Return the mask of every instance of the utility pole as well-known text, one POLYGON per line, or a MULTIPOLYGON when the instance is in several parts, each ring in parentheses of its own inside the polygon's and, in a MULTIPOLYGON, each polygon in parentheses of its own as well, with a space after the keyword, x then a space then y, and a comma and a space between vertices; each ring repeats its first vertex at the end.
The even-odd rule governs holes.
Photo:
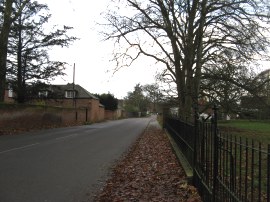
POLYGON ((75 93, 75 64, 74 62, 73 71, 73 93, 72 91, 73 99, 73 107, 76 108, 76 104, 75 93))

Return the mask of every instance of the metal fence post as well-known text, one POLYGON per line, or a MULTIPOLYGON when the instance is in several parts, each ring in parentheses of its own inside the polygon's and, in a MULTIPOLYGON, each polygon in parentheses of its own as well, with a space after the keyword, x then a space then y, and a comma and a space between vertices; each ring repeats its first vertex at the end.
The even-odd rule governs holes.
POLYGON ((193 185, 194 183, 196 187, 197 181, 197 177, 196 172, 197 166, 196 168, 197 164, 197 141, 199 133, 198 132, 199 117, 198 110, 198 106, 196 103, 194 106, 194 126, 193 139, 194 137, 193 142, 193 167, 192 165, 193 169, 193 185))
POLYGON ((270 200, 270 144, 268 144, 267 155, 267 202, 269 202, 270 200))
POLYGON ((168 113, 169 115, 168 111, 169 111, 168 107, 164 107, 162 113, 162 123, 163 129, 166 128, 167 118, 168 120, 168 113))
MULTIPOLYGON (((195 169, 197 161, 197 144, 198 134, 199 136, 198 131, 198 123, 199 125, 198 120, 199 120, 198 109, 198 105, 195 105, 194 108, 194 140, 193 151, 194 149, 193 153, 194 151, 193 158, 193 170, 195 169)), ((193 172, 194 174, 194 171, 193 172)))
POLYGON ((214 149, 213 154, 214 158, 213 167, 213 183, 212 200, 213 202, 217 201, 217 192, 218 174, 218 152, 219 142, 218 138, 217 123, 217 111, 218 109, 216 105, 214 105, 213 109, 214 113, 213 122, 214 138, 214 149))

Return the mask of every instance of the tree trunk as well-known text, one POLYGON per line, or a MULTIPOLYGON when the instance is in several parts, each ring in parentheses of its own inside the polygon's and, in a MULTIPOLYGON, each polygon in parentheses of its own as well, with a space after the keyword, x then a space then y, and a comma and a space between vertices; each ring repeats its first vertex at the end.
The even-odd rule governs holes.
POLYGON ((25 92, 23 84, 23 78, 22 71, 23 73, 22 60, 22 23, 21 16, 20 14, 18 21, 19 19, 18 34, 18 41, 17 58, 17 66, 18 64, 17 71, 17 90, 16 95, 17 93, 17 99, 18 103, 24 103, 25 101, 25 92))
POLYGON ((0 35, 0 78, 0 102, 3 102, 4 100, 5 91, 6 83, 6 72, 7 68, 6 65, 7 57, 7 53, 8 39, 10 31, 12 20, 11 21, 12 5, 13 1, 11 0, 6 0, 4 14, 4 20, 2 29, 0 35))
POLYGON ((203 30, 206 18, 206 10, 207 0, 203 0, 202 4, 201 13, 201 18, 196 38, 195 42, 196 40, 195 46, 197 46, 197 53, 196 57, 197 57, 196 67, 194 79, 194 99, 195 105, 198 105, 198 98, 200 90, 201 77, 202 71, 202 61, 203 53, 202 55, 203 49, 203 35, 204 30, 203 30))

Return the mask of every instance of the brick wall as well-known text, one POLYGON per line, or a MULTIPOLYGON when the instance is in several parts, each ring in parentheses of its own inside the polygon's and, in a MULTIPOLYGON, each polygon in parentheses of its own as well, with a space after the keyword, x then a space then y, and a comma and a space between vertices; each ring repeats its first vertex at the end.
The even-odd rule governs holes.
POLYGON ((33 104, 41 102, 42 103, 45 105, 49 106, 68 107, 70 108, 75 107, 78 109, 85 110, 85 111, 87 118, 85 116, 86 121, 89 122, 98 122, 104 120, 104 111, 100 105, 99 100, 95 99, 85 98, 78 98, 74 100, 72 99, 68 99, 64 98, 66 99, 52 99, 36 100, 33 104))
POLYGON ((42 102, 43 103, 46 105, 50 106, 67 107, 86 108, 90 108, 91 106, 91 101, 94 99, 77 99, 73 100, 73 99, 64 98, 62 99, 45 99, 32 101, 33 104, 42 102))
POLYGON ((23 129, 34 129, 51 127, 56 126, 63 126, 88 123, 99 122, 103 121, 104 119, 111 120, 117 119, 123 116, 122 110, 111 111, 109 110, 105 110, 104 106, 100 105, 99 100, 95 99, 76 99, 76 108, 73 107, 73 99, 67 99, 55 100, 37 100, 30 105, 26 105, 6 104, 0 105, 0 133, 4 131, 11 131, 23 129), (37 106, 37 103, 42 104, 37 106))
POLYGON ((119 109, 114 111, 109 110, 105 110, 105 116, 104 118, 108 120, 113 120, 121 118, 124 118, 125 116, 125 114, 123 110, 119 109))
POLYGON ((113 120, 117 118, 116 116, 116 112, 114 111, 109 110, 105 110, 105 119, 108 120, 113 120))
POLYGON ((98 121, 103 121, 105 118, 105 110, 103 106, 99 106, 99 115, 98 119, 99 117, 98 121))
MULTIPOLYGON (((59 126, 65 126, 79 124, 83 124, 86 122, 92 122, 93 120, 98 121, 102 121, 102 114, 95 119, 92 118, 92 111, 88 108, 66 108, 43 106, 37 106, 15 105, 1 105, 0 110, 0 134, 9 131, 13 131, 29 129, 36 129, 52 127, 59 126)), ((104 112, 103 115, 104 118, 104 112)))
POLYGON ((92 122, 96 122, 100 121, 100 117, 99 112, 100 114, 100 105, 99 100, 93 99, 91 99, 89 103, 90 105, 89 104, 90 108, 89 106, 90 110, 90 121, 92 122))

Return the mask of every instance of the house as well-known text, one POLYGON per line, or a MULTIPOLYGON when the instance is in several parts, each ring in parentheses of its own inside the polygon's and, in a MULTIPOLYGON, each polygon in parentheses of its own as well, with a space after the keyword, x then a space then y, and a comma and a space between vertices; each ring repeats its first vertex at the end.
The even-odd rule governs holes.
MULTIPOLYGON (((94 96, 85 89, 79 85, 68 84, 64 85, 49 85, 37 88, 29 88, 29 94, 27 104, 23 105, 6 105, 9 107, 4 107, 0 109, 0 131, 12 130, 24 128, 30 129, 39 128, 43 128, 55 126, 62 126, 103 121, 105 117, 105 107, 100 103, 98 98, 94 96)), ((11 89, 7 88, 6 91, 6 102, 16 102, 16 96, 11 89)))
POLYGON ((52 106, 70 108, 78 108, 82 109, 83 108, 87 110, 87 113, 89 117, 89 121, 93 122, 100 121, 104 119, 104 106, 103 106, 99 103, 99 99, 93 95, 85 89, 79 85, 77 84, 67 83, 69 84, 63 85, 49 85, 47 88, 39 90, 38 94, 38 98, 31 101, 33 104, 40 103, 41 103, 48 106, 52 106))
POLYGON ((85 89, 79 85, 77 84, 67 83, 69 84, 63 85, 49 85, 48 87, 41 89, 38 91, 37 100, 43 100, 47 105, 51 105, 65 107, 88 107, 89 105, 89 101, 94 100, 98 100, 98 98, 93 95, 85 89))
MULTIPOLYGON (((120 105, 117 110, 113 111, 107 110, 106 111, 104 106, 100 103, 98 98, 79 85, 77 84, 70 83, 62 85, 48 85, 40 87, 29 88, 30 90, 28 94, 28 98, 26 103, 36 105, 49 106, 62 108, 77 109, 81 111, 84 110, 84 117, 86 121, 93 122, 97 122, 101 121, 105 119, 117 119, 125 117, 125 113, 123 107, 120 105)), ((5 101, 7 103, 14 103, 16 95, 14 93, 11 88, 7 88, 6 92, 5 101)), ((79 117, 79 111, 78 114, 79 117)))

